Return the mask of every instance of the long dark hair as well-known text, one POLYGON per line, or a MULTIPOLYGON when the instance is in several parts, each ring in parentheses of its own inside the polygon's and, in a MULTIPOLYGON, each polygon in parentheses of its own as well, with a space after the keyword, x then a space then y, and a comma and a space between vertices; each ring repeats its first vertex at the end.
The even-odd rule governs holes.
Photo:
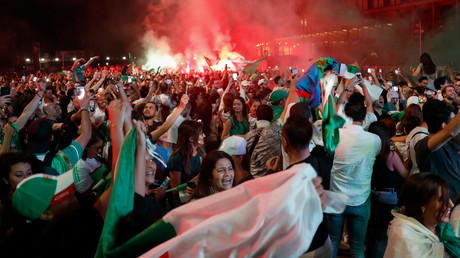
POLYGON ((390 149, 390 141, 391 139, 388 132, 387 128, 385 124, 379 121, 377 121, 372 123, 369 127, 368 132, 375 134, 381 139, 381 150, 379 156, 385 161, 387 161, 388 156, 391 150, 390 149))
POLYGON ((444 179, 437 175, 429 173, 418 173, 406 179, 401 188, 398 198, 398 207, 400 207, 400 212, 407 216, 412 217, 416 219, 423 224, 423 212, 422 207, 428 203, 432 197, 437 196, 441 188, 442 209, 437 216, 439 222, 449 206, 449 187, 447 183, 444 179))
POLYGON ((436 66, 433 62, 429 54, 427 53, 423 53, 420 57, 420 63, 424 64, 423 65, 423 70, 425 74, 434 74, 436 71, 436 66))
MULTIPOLYGON (((183 159, 184 173, 189 174, 191 173, 191 166, 190 161, 192 157, 193 153, 193 142, 189 140, 192 138, 197 141, 199 136, 202 131, 202 124, 194 121, 186 120, 179 126, 178 131, 178 136, 177 143, 174 148, 174 152, 170 155, 173 156, 178 153, 180 153, 183 159)), ((204 152, 200 147, 197 150, 201 156, 205 156, 204 152)))
POLYGON ((406 108, 403 116, 399 125, 398 132, 403 132, 405 128, 406 130, 406 134, 408 134, 416 127, 421 125, 423 121, 423 114, 421 109, 419 105, 415 104, 411 104, 406 108))
MULTIPOLYGON (((219 159, 228 159, 231 163, 233 168, 235 166, 233 160, 231 156, 225 152, 217 150, 213 150, 206 155, 202 162, 197 184, 195 191, 191 198, 192 199, 196 199, 204 197, 211 195, 210 186, 211 186, 210 181, 213 177, 213 171, 219 159)), ((235 180, 233 180, 232 188, 236 185, 235 180)))
MULTIPOLYGON (((246 103, 242 97, 235 97, 233 101, 237 100, 241 102, 243 107, 242 111, 242 115, 245 120, 247 120, 248 110, 246 103)), ((233 108, 232 107, 230 118, 231 116, 234 122, 234 123, 231 128, 233 129, 238 122, 236 115, 236 114, 233 108)))
POLYGON ((91 137, 84 151, 83 150, 82 159, 84 159, 84 161, 87 157, 87 148, 88 148, 97 143, 100 141, 104 141, 104 137, 96 131, 95 132, 93 127, 92 137, 91 135, 91 137))
POLYGON ((9 175, 11 171, 12 166, 19 163, 29 163, 32 168, 33 174, 39 173, 43 173, 43 163, 37 159, 35 155, 31 153, 20 153, 22 152, 13 153, 5 153, 0 156, 0 168, 1 166, 0 175, 1 178, 0 183, 0 200, 2 203, 2 205, 9 204, 8 200, 11 201, 9 194, 10 187, 8 183, 9 179, 9 175))

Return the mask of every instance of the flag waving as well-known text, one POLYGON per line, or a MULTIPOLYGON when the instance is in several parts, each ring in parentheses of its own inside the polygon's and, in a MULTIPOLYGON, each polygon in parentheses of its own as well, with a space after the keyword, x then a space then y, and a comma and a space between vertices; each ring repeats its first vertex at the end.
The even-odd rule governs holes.
POLYGON ((323 109, 322 130, 322 134, 324 145, 325 150, 329 155, 333 155, 335 150, 339 143, 339 128, 346 122, 343 118, 335 114, 335 108, 333 95, 334 91, 334 88, 337 84, 337 77, 335 74, 329 73, 320 81, 322 92, 321 96, 323 101, 322 104, 323 109))
POLYGON ((134 165, 136 144, 136 135, 137 133, 135 128, 133 128, 126 137, 119 155, 119 157, 130 157, 128 158, 119 158, 116 168, 116 177, 110 199, 109 206, 95 257, 108 257, 115 247, 117 232, 117 228, 116 226, 119 220, 124 217, 133 210, 134 204, 134 165))
POLYGON ((317 176, 310 164, 302 163, 282 172, 248 181, 236 187, 187 204, 171 211, 160 220, 118 248, 110 255, 119 257, 136 256, 146 253, 142 257, 237 257, 247 255, 253 256, 290 257, 298 257, 307 250, 317 229, 323 218, 321 202, 311 179, 317 176), (168 242, 164 239, 168 237, 172 238, 168 242), (162 240, 166 242, 159 245, 162 240))
POLYGON ((249 75, 255 74, 258 68, 266 58, 268 55, 268 51, 265 56, 262 59, 256 60, 252 63, 244 67, 242 71, 247 74, 251 74, 249 75))
POLYGON ((216 63, 217 65, 217 61, 216 60, 212 60, 209 58, 205 56, 203 56, 206 62, 210 69, 211 69, 211 67, 215 65, 216 63))
POLYGON ((321 92, 319 82, 323 75, 326 69, 332 69, 337 63, 333 58, 327 57, 322 57, 317 59, 313 65, 309 68, 304 76, 300 78, 298 82, 295 85, 296 91, 298 95, 301 99, 307 100, 311 108, 315 108, 319 106, 321 102, 321 92))

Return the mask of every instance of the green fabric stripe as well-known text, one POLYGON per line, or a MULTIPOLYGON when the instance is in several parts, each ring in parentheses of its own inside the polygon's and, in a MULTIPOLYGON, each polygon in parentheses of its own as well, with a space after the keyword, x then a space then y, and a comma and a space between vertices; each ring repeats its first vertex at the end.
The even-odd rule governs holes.
POLYGON ((335 150, 340 142, 339 130, 338 128, 344 124, 345 120, 341 117, 335 114, 332 102, 333 101, 332 96, 329 96, 324 108, 323 120, 322 127, 322 133, 324 144, 325 151, 330 155, 333 155, 335 150))
POLYGON ((129 240, 121 246, 107 253, 107 257, 137 257, 143 254, 148 251, 154 247, 163 243, 176 236, 176 232, 173 226, 169 223, 167 223, 161 219, 156 222, 149 227, 145 230, 129 240))
POLYGON ((359 68, 355 66, 351 65, 347 65, 347 71, 350 73, 356 74, 359 70, 359 68))
POLYGON ((111 196, 106 218, 99 242, 98 249, 94 257, 105 257, 109 251, 115 248, 117 233, 117 225, 119 220, 124 217, 133 210, 134 200, 134 193, 135 189, 134 184, 134 167, 136 143, 136 134, 137 136, 136 128, 133 128, 126 137, 119 155, 118 163, 116 168, 117 172, 116 180, 114 184, 111 196))

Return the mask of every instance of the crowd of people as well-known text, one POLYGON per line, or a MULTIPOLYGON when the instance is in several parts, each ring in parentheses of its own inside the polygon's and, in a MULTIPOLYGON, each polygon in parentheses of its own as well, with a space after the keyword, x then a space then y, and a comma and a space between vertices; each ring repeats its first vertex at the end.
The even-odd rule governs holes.
POLYGON ((107 212, 118 165, 128 158, 120 152, 129 131, 136 130, 136 152, 134 156, 134 208, 121 223, 117 244, 122 244, 175 208, 232 188, 251 180, 277 173, 300 163, 310 163, 319 176, 315 180, 318 194, 326 204, 323 189, 347 195, 345 210, 339 214, 326 214, 303 257, 335 257, 346 234, 352 257, 460 257, 460 116, 457 111, 460 104, 460 78, 452 68, 441 72, 426 53, 420 57, 420 65, 412 70, 405 68, 360 67, 359 73, 343 77, 335 73, 331 67, 326 69, 319 86, 324 91, 326 79, 335 83, 331 93, 334 110, 346 122, 339 130, 339 142, 333 154, 325 151, 322 124, 323 106, 312 107, 307 100, 299 98, 296 84, 305 73, 294 69, 269 69, 251 74, 233 71, 184 72, 162 69, 144 71, 134 66, 90 67, 96 56, 87 61, 79 58, 68 71, 53 73, 38 72, 28 75, 8 74, 0 77, 0 113, 1 133, 0 164, 0 254, 19 256, 53 256, 70 252, 76 256, 94 256, 107 212))

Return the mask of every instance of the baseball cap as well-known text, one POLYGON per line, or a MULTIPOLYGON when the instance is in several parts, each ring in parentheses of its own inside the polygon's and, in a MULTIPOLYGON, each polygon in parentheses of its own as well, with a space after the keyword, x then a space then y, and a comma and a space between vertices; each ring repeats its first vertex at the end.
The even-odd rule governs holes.
POLYGON ((244 86, 250 86, 251 84, 251 82, 246 80, 245 80, 241 82, 241 85, 244 86))
POLYGON ((29 177, 19 183, 16 190, 13 195, 12 202, 13 207, 23 216, 29 219, 38 219, 49 207, 54 206, 62 202, 72 196, 75 186, 73 179, 73 171, 69 169, 69 171, 59 176, 53 176, 45 174, 36 174, 29 177))
POLYGON ((268 81, 267 80, 262 78, 263 79, 258 80, 258 86, 259 86, 264 83, 268 81))
POLYGON ((407 101, 406 105, 408 106, 412 104, 418 104, 419 102, 419 97, 417 96, 412 96, 408 98, 407 101))
POLYGON ((273 102, 278 102, 282 100, 284 98, 288 97, 288 93, 281 90, 277 90, 273 92, 270 95, 270 100, 273 102))
POLYGON ((246 154, 246 148, 247 144, 245 139, 241 137, 237 136, 230 136, 223 141, 219 149, 221 151, 223 151, 230 155, 242 155, 246 154))

